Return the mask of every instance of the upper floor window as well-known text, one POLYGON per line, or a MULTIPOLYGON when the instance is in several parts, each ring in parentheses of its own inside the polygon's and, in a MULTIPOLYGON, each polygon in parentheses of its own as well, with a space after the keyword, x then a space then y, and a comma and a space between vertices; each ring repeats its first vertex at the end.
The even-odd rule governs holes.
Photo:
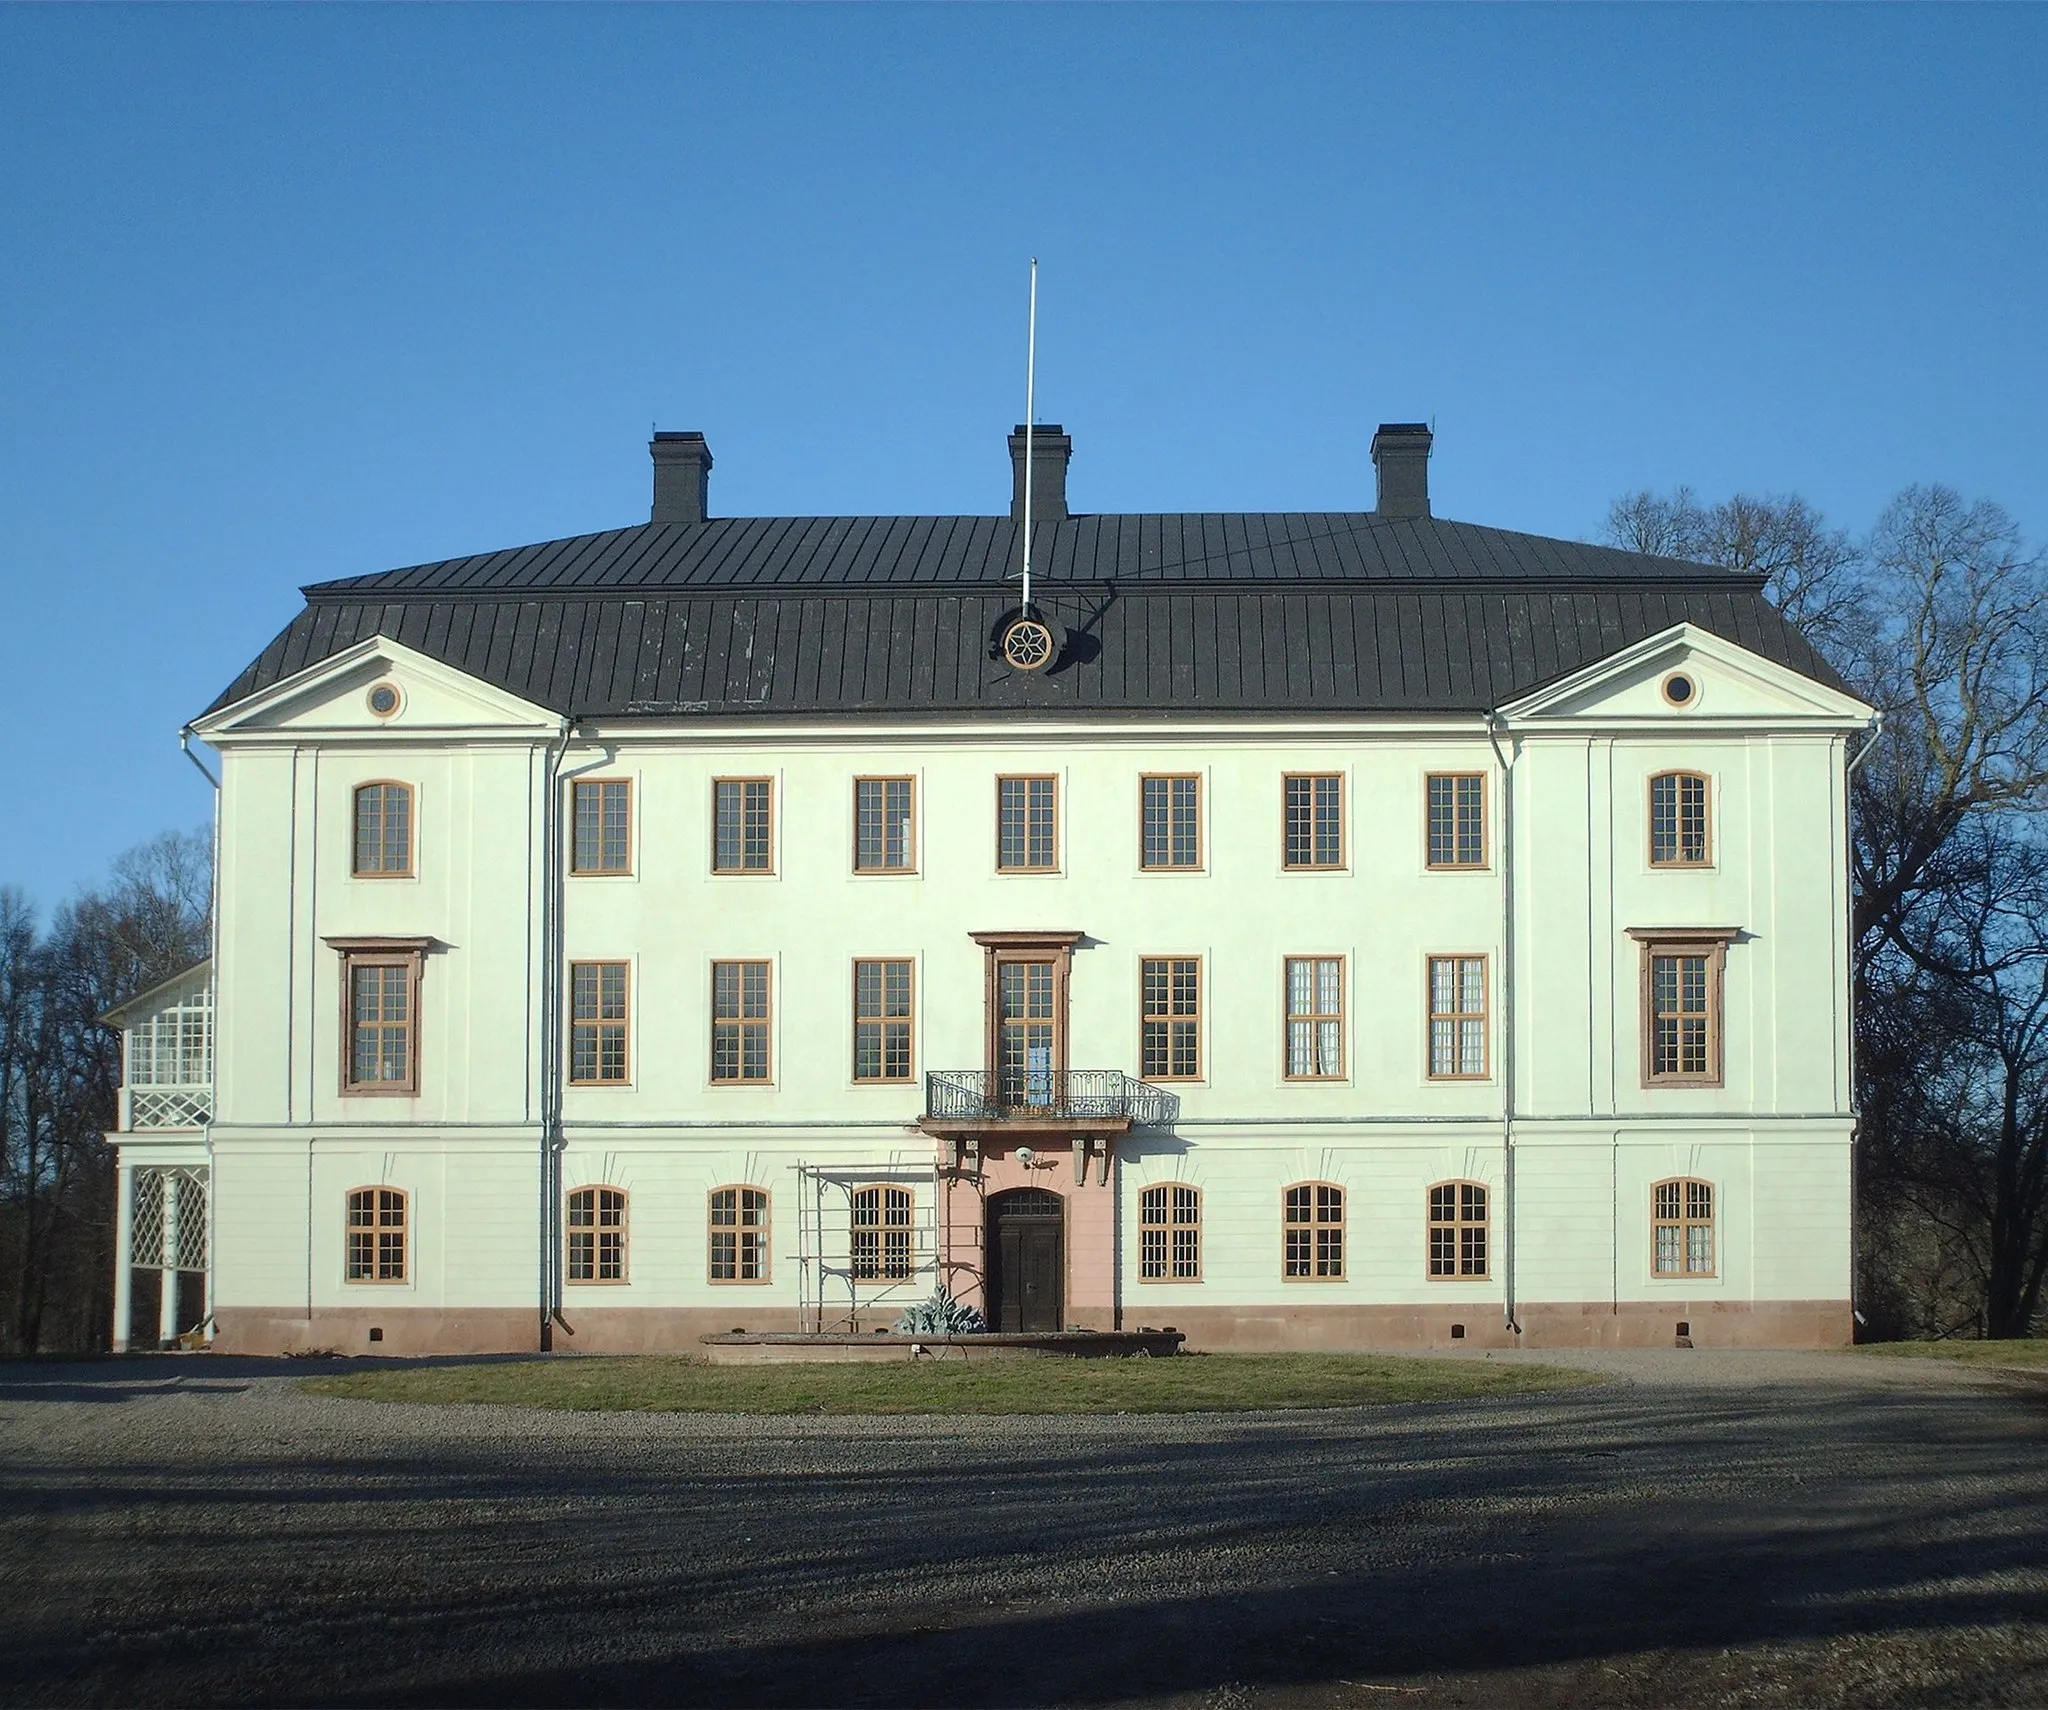
POLYGON ((732 1186, 715 1189, 708 1197, 709 1280, 714 1283, 757 1283, 769 1280, 769 1229, 770 1197, 767 1191, 749 1186, 732 1186))
POLYGON ((856 960, 855 965, 854 1080, 862 1082, 905 1082, 912 1079, 912 1040, 914 1020, 914 971, 911 959, 856 960))
POLYGON ((873 1187, 856 1190, 852 1195, 851 1270, 855 1280, 907 1280, 912 1274, 913 1233, 912 1222, 913 1199, 908 1189, 892 1187, 873 1187))
POLYGON ((1655 866, 1705 866, 1711 864, 1709 825, 1709 785, 1706 776, 1690 772, 1666 772, 1650 779, 1650 863, 1655 866))
POLYGON ((1487 1073, 1487 964, 1484 956, 1433 956, 1428 959, 1429 999, 1429 1077, 1435 1079, 1483 1078, 1487 1073))
POLYGON ((571 1283, 605 1283, 626 1281, 627 1194, 612 1187, 591 1187, 572 1191, 567 1197, 566 1228, 566 1280, 571 1283))
POLYGON ((341 1090, 345 1094, 415 1094, 419 1084, 418 991, 425 940, 329 940, 342 954, 342 992, 343 996, 341 1090))
POLYGON ((1195 775, 1148 775, 1141 778, 1141 866, 1148 870, 1198 869, 1202 863, 1200 816, 1200 778, 1195 775))
POLYGON ((411 877, 413 873, 413 789, 405 783, 381 781, 358 786, 354 792, 353 875, 363 877, 411 877))
POLYGON ((1643 932, 1643 999, 1644 1079, 1646 1085, 1681 1084, 1719 1086, 1724 1075, 1722 1026, 1726 936, 1698 932, 1665 936, 1643 932))
POLYGON ((347 1196, 345 1279, 350 1282, 404 1282, 407 1278, 409 1197, 403 1190, 377 1185, 350 1191, 347 1196))
POLYGON ((1343 782, 1341 774, 1286 774, 1284 781, 1284 828, 1285 866, 1291 869, 1329 869, 1342 867, 1344 861, 1342 820, 1343 782))
POLYGON ((1057 779, 1051 775, 1004 777, 998 779, 998 869, 1004 871, 1043 872, 1058 870, 1057 816, 1057 779))
POLYGON ((713 962, 712 1082, 767 1084, 771 1078, 771 967, 767 960, 713 962))
POLYGON ((1201 985, 1201 960, 1194 957, 1144 958, 1141 962, 1141 1073, 1146 1079, 1189 1080, 1200 1079, 1201 985))
POLYGON ((632 785, 628 779, 592 779, 572 781, 572 833, 571 872, 578 874, 629 874, 632 869, 631 851, 632 785))
POLYGON ((1466 1180, 1435 1184, 1428 1191, 1428 1276, 1433 1279, 1485 1279, 1489 1273, 1488 1230, 1488 1189, 1482 1184, 1466 1180))
POLYGON ((861 872, 907 872, 915 868, 914 819, 914 780, 908 777, 877 777, 855 779, 855 870, 861 872))
POLYGON ((1340 1280, 1344 1277, 1345 1190, 1330 1183, 1302 1183, 1286 1188, 1284 1196, 1284 1239, 1283 1272, 1287 1279, 1340 1280))
POLYGON ((1286 1074, 1288 1079, 1339 1079, 1344 1075, 1343 959, 1310 957, 1285 959, 1286 1027, 1286 1074))
POLYGON ((1201 1224, 1199 1188, 1174 1182, 1146 1188, 1140 1196, 1140 1280, 1201 1280, 1201 1224))
POLYGON ((718 778, 714 784, 714 828, 713 871, 723 873, 767 873, 773 871, 773 780, 765 778, 718 778))
POLYGON ((1653 1187, 1653 1270, 1656 1275, 1710 1276, 1715 1274, 1714 1187, 1704 1180, 1681 1178, 1656 1183, 1653 1187))
POLYGON ((629 965, 622 961, 605 962, 577 962, 571 964, 571 1082, 578 1084, 625 1084, 630 1078, 629 1043, 629 965))
POLYGON ((1483 773, 1430 774, 1427 779, 1427 865, 1434 870, 1484 866, 1486 861, 1485 805, 1486 781, 1483 773))

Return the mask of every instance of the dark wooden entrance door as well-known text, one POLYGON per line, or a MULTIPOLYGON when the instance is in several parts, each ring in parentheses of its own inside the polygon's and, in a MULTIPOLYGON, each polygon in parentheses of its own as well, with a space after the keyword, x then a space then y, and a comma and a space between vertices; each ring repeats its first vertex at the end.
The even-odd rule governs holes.
POLYGON ((1040 1189, 1023 1189, 996 1196, 989 1203, 987 1236, 989 1321, 993 1330, 1011 1333, 1058 1331, 1062 1326, 1063 1296, 1063 1203, 1058 1195, 1040 1189))

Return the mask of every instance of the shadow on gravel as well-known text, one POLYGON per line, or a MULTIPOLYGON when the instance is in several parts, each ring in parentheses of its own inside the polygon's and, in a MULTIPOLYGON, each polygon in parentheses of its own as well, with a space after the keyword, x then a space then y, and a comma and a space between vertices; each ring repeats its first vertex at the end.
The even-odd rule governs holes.
POLYGON ((1718 1652, 1775 1641, 2048 1624, 2048 1504, 2038 1411, 2000 1393, 1798 1394, 1580 1392, 1491 1403, 1205 1421, 1196 1431, 1134 1418, 1120 1436, 1049 1420, 867 1421, 822 1435, 768 1420, 746 1435, 696 1436, 667 1422, 547 1419, 519 1438, 379 1436, 351 1454, 329 1437, 305 1457, 184 1454, 162 1467, 134 1450, 86 1468, 0 1471, 0 1518, 28 1515, 81 1580, 70 1602, 59 1573, 15 1603, 7 1699, 417 1704, 1007 1705, 1133 1699, 1581 1663, 1652 1649, 1718 1652))

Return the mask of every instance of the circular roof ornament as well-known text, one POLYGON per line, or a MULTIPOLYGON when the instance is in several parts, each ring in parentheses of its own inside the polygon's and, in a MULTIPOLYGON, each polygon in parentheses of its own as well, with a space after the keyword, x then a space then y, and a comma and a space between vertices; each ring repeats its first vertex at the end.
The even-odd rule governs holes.
POLYGON ((1668 704, 1676 708, 1688 707, 1695 701, 1698 691, 1696 682, 1689 673, 1673 672, 1663 680, 1661 687, 1663 697, 1668 704))
POLYGON ((1030 616, 1020 616, 1010 623, 1002 633, 1001 646, 1003 657, 1012 668, 1022 671, 1035 671, 1043 669, 1051 663, 1055 649, 1052 633, 1045 624, 1030 616))
POLYGON ((385 681, 374 685, 366 694, 366 702, 373 715, 381 719, 391 718, 399 712, 403 704, 403 697, 396 684, 385 681))

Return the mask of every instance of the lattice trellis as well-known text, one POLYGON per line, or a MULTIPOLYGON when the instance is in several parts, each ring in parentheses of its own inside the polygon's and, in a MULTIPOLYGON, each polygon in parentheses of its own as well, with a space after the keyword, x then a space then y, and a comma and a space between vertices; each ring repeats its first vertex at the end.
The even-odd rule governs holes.
POLYGON ((137 1088, 130 1091, 129 1128, 136 1131, 199 1128, 211 1119, 211 1092, 206 1086, 176 1088, 137 1088))
POLYGON ((145 1167, 134 1171, 134 1206, 130 1263, 143 1267, 188 1270, 205 1269, 207 1262, 207 1171, 202 1167, 145 1167))

